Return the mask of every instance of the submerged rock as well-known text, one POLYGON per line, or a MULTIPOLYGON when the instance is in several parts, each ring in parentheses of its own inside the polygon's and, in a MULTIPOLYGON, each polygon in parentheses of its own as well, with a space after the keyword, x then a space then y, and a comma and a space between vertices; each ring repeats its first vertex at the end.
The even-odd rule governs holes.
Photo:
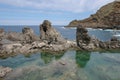
POLYGON ((0 78, 2 78, 6 76, 6 74, 7 74, 12 71, 12 68, 0 66, 0 78))

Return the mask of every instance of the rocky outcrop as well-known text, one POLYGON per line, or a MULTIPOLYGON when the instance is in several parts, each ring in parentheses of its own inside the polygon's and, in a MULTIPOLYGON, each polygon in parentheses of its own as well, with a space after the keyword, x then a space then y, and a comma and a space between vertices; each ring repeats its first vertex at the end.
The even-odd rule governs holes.
POLYGON ((40 38, 41 40, 45 40, 48 41, 49 45, 51 43, 56 43, 54 44, 58 43, 59 44, 67 42, 66 41, 61 35, 58 31, 57 32, 53 26, 52 28, 51 22, 47 20, 43 20, 45 21, 40 25, 40 38))
POLYGON ((35 41, 29 44, 28 43, 26 44, 22 44, 18 42, 15 42, 7 44, 3 44, 0 49, 0 57, 5 58, 9 56, 14 55, 20 53, 24 54, 33 53, 38 51, 53 52, 59 52, 64 51, 68 49, 77 47, 76 42, 72 41, 67 41, 66 43, 62 44, 49 44, 43 41, 35 41))
POLYGON ((77 45, 78 45, 80 49, 85 50, 93 50, 106 49, 104 50, 111 49, 120 49, 120 42, 117 38, 113 38, 109 41, 103 42, 94 37, 90 37, 87 33, 87 29, 83 28, 85 27, 80 26, 78 28, 77 26, 76 39, 77 45))
POLYGON ((34 32, 31 28, 27 27, 26 27, 22 29, 22 32, 24 36, 25 41, 30 42, 39 41, 40 40, 38 36, 36 36, 34 32))
POLYGON ((77 36, 77 40, 79 40, 79 42, 87 44, 89 44, 91 40, 91 37, 86 33, 88 32, 87 29, 86 29, 81 26, 80 26, 78 30, 77 28, 77 34, 76 32, 77 36))
POLYGON ((64 51, 70 48, 76 48, 77 46, 76 42, 74 41, 67 40, 63 38, 59 32, 54 29, 56 28, 53 28, 50 21, 46 20, 40 25, 40 37, 39 37, 33 33, 35 32, 30 28, 26 27, 22 29, 22 33, 12 32, 6 32, 4 36, 3 34, 4 38, 0 41, 0 57, 4 56, 5 57, 10 54, 25 53, 23 54, 32 53, 38 51, 48 51, 57 52, 64 51))
POLYGON ((76 41, 78 46, 83 50, 94 50, 96 47, 98 43, 98 40, 95 38, 90 37, 87 32, 88 32, 87 29, 83 28, 85 27, 80 26, 77 28, 76 35, 76 41))
POLYGON ((6 36, 6 39, 13 41, 19 41, 29 43, 31 42, 40 40, 38 36, 36 36, 34 32, 31 28, 27 27, 26 27, 22 29, 22 33, 12 32, 10 32, 6 33, 5 38, 6 36))
POLYGON ((4 30, 5 29, 0 29, 0 40, 2 40, 2 38, 3 38, 5 33, 4 30))
POLYGON ((113 28, 120 29, 120 1, 115 1, 113 2, 108 4, 100 8, 96 13, 96 14, 91 15, 90 17, 83 20, 75 20, 69 23, 71 24, 67 25, 69 26, 67 27, 72 26, 74 27, 75 25, 75 27, 79 25, 82 25, 83 27, 90 28, 106 28, 104 29, 108 28, 115 29, 113 28))
POLYGON ((0 78, 2 78, 6 76, 6 74, 7 74, 12 71, 12 68, 0 66, 0 78))
POLYGON ((12 32, 7 32, 9 33, 5 33, 7 34, 3 36, 7 37, 5 38, 11 41, 25 41, 24 35, 22 33, 12 32))

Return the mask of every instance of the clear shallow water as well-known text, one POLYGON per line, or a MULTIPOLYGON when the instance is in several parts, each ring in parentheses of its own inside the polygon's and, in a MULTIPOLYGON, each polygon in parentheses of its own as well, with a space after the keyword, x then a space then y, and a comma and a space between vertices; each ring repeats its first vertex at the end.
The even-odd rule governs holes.
POLYGON ((112 52, 93 52, 77 51, 71 50, 73 51, 67 51, 63 53, 54 55, 49 53, 43 53, 39 52, 35 54, 32 54, 28 56, 25 56, 21 54, 13 57, 10 57, 6 59, 0 59, 0 65, 12 67, 14 70, 13 72, 7 75, 6 80, 120 80, 120 53, 118 52, 110 53, 112 52))
MULTIPOLYGON (((73 50, 71 51, 67 51, 57 55, 58 54, 54 54, 39 52, 35 54, 28 55, 24 55, 20 54, 15 56, 4 59, 0 59, 0 66, 6 66, 11 67, 14 69, 12 73, 8 74, 5 80, 120 80, 120 52, 114 51, 116 52, 89 52, 77 51, 73 50)), ((104 41, 108 40, 114 35, 116 35, 113 33, 119 33, 120 31, 118 30, 119 31, 108 30, 88 29, 91 36, 95 36, 100 39, 104 41)), ((64 26, 54 26, 64 37, 69 39, 71 40, 75 40, 76 30, 74 29, 66 29, 62 27, 64 26)), ((7 31, 12 31, 21 32, 21 31, 24 26, 0 26, 0 28, 4 28, 6 32, 7 31)), ((37 26, 29 26, 34 30, 37 35, 39 35, 39 27, 37 26)))

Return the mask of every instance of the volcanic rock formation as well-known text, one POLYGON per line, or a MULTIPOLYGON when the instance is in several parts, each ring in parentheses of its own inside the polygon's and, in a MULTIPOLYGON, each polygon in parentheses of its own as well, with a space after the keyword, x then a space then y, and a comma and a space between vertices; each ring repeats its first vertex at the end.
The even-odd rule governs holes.
POLYGON ((91 50, 89 51, 94 50, 98 50, 102 49, 106 50, 115 49, 120 49, 120 40, 119 40, 116 38, 115 37, 111 38, 111 40, 105 42, 101 41, 94 37, 90 37, 87 33, 88 32, 87 29, 83 28, 85 27, 79 26, 78 25, 76 35, 76 39, 77 45, 78 45, 80 49, 85 50, 91 50))
POLYGON ((45 21, 40 25, 40 39, 48 41, 50 43, 65 43, 66 41, 61 35, 58 31, 57 32, 53 26, 52 28, 51 22, 47 20, 43 20, 45 21))
POLYGON ((104 6, 99 9, 96 13, 96 14, 91 15, 90 17, 83 20, 74 20, 71 22, 70 23, 68 26, 69 27, 70 25, 70 27, 74 26, 72 27, 76 26, 81 25, 84 27, 89 28, 106 28, 104 29, 108 28, 112 29, 117 28, 115 29, 120 29, 120 1, 117 0, 104 6))

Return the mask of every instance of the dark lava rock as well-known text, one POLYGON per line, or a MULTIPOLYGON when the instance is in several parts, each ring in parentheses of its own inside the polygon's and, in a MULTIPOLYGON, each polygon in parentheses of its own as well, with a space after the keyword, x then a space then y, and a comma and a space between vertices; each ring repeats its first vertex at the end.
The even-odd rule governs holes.
POLYGON ((5 34, 4 29, 0 29, 0 40, 2 40, 2 38, 3 38, 5 34))
POLYGON ((40 40, 40 38, 36 35, 35 34, 33 30, 30 28, 26 27, 22 29, 22 33, 14 32, 10 32, 6 33, 6 39, 13 41, 19 41, 24 42, 22 41, 27 42, 31 42, 40 40))
POLYGON ((55 28, 53 28, 50 21, 46 20, 44 20, 44 21, 40 26, 40 39, 43 40, 44 40, 48 41, 49 45, 51 43, 56 43, 60 44, 61 43, 65 43, 66 41, 61 35, 58 31, 55 30, 55 28))
POLYGON ((26 27, 22 29, 22 31, 25 41, 30 42, 36 41, 40 40, 38 36, 36 36, 34 32, 31 28, 27 27, 26 27))
POLYGON ((12 68, 0 66, 0 78, 2 78, 6 76, 6 74, 7 74, 12 71, 12 68))
MULTIPOLYGON (((91 37, 86 33, 88 32, 87 29, 83 28, 85 27, 80 26, 77 28, 76 37, 77 42, 81 41, 81 43, 89 44, 91 39, 91 37)), ((78 44, 79 46, 79 43, 78 44)))
POLYGON ((78 46, 83 50, 93 50, 106 49, 120 49, 120 41, 116 38, 114 37, 110 39, 112 40, 104 42, 103 42, 99 40, 96 38, 91 37, 86 33, 88 32, 87 29, 86 29, 83 27, 79 25, 79 27, 77 27, 76 38, 77 46, 78 46))

